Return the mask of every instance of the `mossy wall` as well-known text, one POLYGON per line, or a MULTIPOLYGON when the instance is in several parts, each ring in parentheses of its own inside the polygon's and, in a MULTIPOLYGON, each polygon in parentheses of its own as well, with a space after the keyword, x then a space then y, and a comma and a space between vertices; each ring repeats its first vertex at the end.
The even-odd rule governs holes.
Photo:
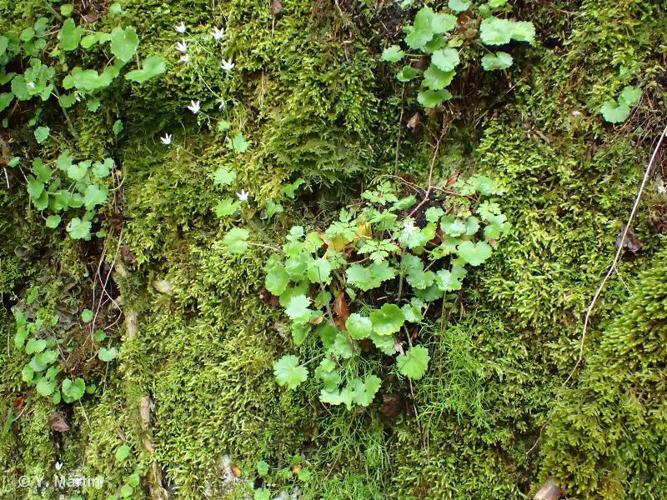
MULTIPOLYGON (((378 401, 367 409, 324 408, 316 399, 314 386, 293 392, 280 389, 273 380, 272 362, 292 346, 278 311, 262 300, 264 251, 257 249, 242 257, 229 256, 220 241, 230 226, 212 215, 217 196, 209 177, 218 166, 233 167, 260 206, 278 193, 282 184, 300 177, 307 181, 302 193, 270 224, 258 212, 254 229, 271 239, 297 223, 310 223, 357 198, 363 186, 376 176, 401 171, 417 177, 426 173, 433 123, 412 134, 404 123, 420 107, 377 59, 382 47, 398 39, 408 17, 395 5, 382 2, 285 1, 275 17, 267 1, 235 0, 222 2, 126 0, 123 22, 137 27, 145 54, 162 53, 170 62, 165 78, 140 87, 121 86, 110 92, 108 110, 98 116, 83 109, 72 115, 81 154, 112 154, 122 167, 122 235, 107 242, 110 253, 124 245, 133 257, 115 255, 128 274, 114 273, 124 310, 137 312, 138 328, 133 336, 121 323, 111 330, 120 348, 119 361, 95 376, 100 389, 69 410, 70 431, 56 436, 47 423, 54 406, 21 384, 20 371, 25 360, 10 348, 0 350, 0 415, 5 423, 0 439, 1 495, 57 499, 55 488, 17 488, 20 475, 53 476, 56 460, 68 471, 105 478, 103 488, 71 488, 67 494, 106 499, 139 465, 144 479, 135 497, 148 497, 152 463, 161 470, 165 489, 177 498, 234 498, 249 494, 243 482, 230 480, 226 456, 251 480, 257 460, 287 468, 292 456, 301 454, 314 474, 310 482, 272 478, 279 490, 299 488, 306 498, 526 498, 551 476, 574 498, 661 498, 667 494, 666 387, 667 256, 664 236, 648 223, 649 205, 644 203, 633 228, 643 247, 637 255, 625 257, 598 304, 585 345, 585 362, 569 384, 562 386, 577 360, 583 315, 616 250, 615 241, 629 214, 653 143, 666 121, 665 62, 667 7, 656 0, 515 2, 516 16, 536 23, 539 45, 524 51, 508 73, 474 76, 459 85, 475 93, 452 111, 452 124, 437 165, 437 175, 447 178, 454 170, 484 173, 500 180, 506 192, 501 201, 513 228, 488 265, 471 276, 458 311, 444 330, 434 329, 427 340, 432 362, 426 377, 414 386, 408 410, 396 420, 384 418, 378 401), (173 26, 183 20, 200 35, 217 25, 226 25, 235 76, 220 76, 218 56, 193 48, 192 71, 177 62, 173 26), (253 144, 244 157, 233 156, 212 124, 197 124, 184 105, 206 97, 205 110, 215 115, 224 101, 228 118, 253 144), (602 102, 631 82, 640 82, 645 97, 626 125, 605 125, 597 112, 602 102), (150 431, 141 427, 140 400, 149 395, 153 406, 150 431), (131 459, 118 466, 113 453, 124 442, 132 447, 131 459), (158 135, 171 130, 182 148, 163 148, 158 135), (126 130, 118 139, 107 133, 115 119, 122 118, 126 130), (399 130, 402 137, 396 166, 394 148, 399 130), (147 435, 155 453, 146 450, 147 435)), ((46 231, 18 181, 9 188, 0 190, 0 287, 0 334, 8 347, 15 332, 10 311, 36 283, 43 287, 41 307, 84 307, 101 250, 46 231)), ((1 29, 46 13, 43 2, 0 2, 1 29)), ((653 181, 646 199, 663 200, 653 181)), ((111 27, 116 22, 102 16, 98 25, 111 27)))

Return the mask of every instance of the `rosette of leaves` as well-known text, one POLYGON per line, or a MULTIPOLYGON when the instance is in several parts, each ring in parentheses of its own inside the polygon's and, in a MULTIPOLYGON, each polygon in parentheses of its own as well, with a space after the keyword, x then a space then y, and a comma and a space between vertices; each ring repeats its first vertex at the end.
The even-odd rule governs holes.
POLYGON ((436 13, 429 7, 423 7, 416 13, 413 23, 404 28, 405 33, 404 42, 408 49, 409 53, 398 45, 392 45, 384 50, 381 57, 383 61, 397 63, 407 58, 409 62, 400 69, 396 76, 399 81, 405 83, 419 79, 418 103, 427 108, 433 108, 454 97, 448 89, 456 74, 457 68, 461 63, 461 51, 468 47, 472 48, 479 43, 487 52, 481 59, 482 67, 487 71, 502 70, 510 67, 513 63, 512 55, 498 48, 509 45, 511 41, 534 43, 535 31, 533 24, 525 21, 515 21, 498 17, 493 14, 494 10, 506 8, 507 0, 493 0, 475 7, 472 2, 461 0, 449 0, 448 12, 436 13), (429 64, 424 71, 417 68, 413 63, 421 60, 425 56, 429 58, 429 64), (479 39, 474 39, 475 34, 479 35, 479 39))
POLYGON ((99 206, 106 204, 109 194, 108 179, 114 166, 113 160, 109 157, 95 162, 88 160, 75 162, 73 156, 67 151, 63 151, 51 165, 38 158, 32 160, 30 172, 27 176, 27 187, 29 196, 34 207, 45 213, 46 226, 53 229, 61 225, 64 217, 70 216, 65 229, 72 239, 90 240, 93 223, 99 206))
MULTIPOLYGON (((308 231, 302 226, 292 227, 280 252, 271 255, 266 264, 265 288, 276 297, 289 322, 292 338, 297 347, 305 344, 322 352, 322 358, 312 374, 320 386, 320 401, 334 405, 369 406, 382 381, 373 371, 381 372, 380 358, 396 356, 396 372, 409 379, 418 380, 428 371, 429 351, 412 338, 426 320, 427 311, 441 311, 440 301, 450 304, 461 289, 469 268, 479 266, 489 259, 497 242, 510 228, 494 197, 502 192, 489 177, 475 176, 454 185, 457 196, 436 197, 418 205, 415 196, 400 196, 395 186, 386 182, 362 194, 363 203, 341 211, 339 217, 323 231, 308 231), (371 359, 377 359, 377 370, 370 370, 371 359)), ((294 390, 312 375, 295 354, 286 354, 273 365, 278 385, 294 390)), ((238 254, 239 244, 247 248, 248 231, 236 227, 229 234, 229 250, 238 254)))

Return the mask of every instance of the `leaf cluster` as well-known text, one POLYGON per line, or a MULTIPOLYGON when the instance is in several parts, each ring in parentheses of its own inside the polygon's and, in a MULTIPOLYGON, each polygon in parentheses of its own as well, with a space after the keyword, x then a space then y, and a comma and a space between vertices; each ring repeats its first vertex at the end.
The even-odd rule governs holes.
MULTIPOLYGON (((400 196, 395 186, 385 182, 361 195, 367 203, 345 210, 323 231, 307 231, 301 226, 292 226, 280 251, 267 260, 265 284, 267 291, 276 296, 290 323, 292 338, 297 347, 310 340, 319 345, 323 356, 314 372, 315 379, 321 384, 320 401, 333 405, 368 406, 382 383, 376 374, 351 377, 352 367, 369 348, 387 356, 396 356, 397 373, 414 380, 420 379, 427 371, 429 359, 428 350, 422 346, 413 346, 408 330, 418 329, 430 307, 437 301, 449 301, 462 287, 468 268, 479 266, 490 258, 497 240, 509 231, 509 224, 492 197, 502 192, 489 177, 475 176, 454 185, 457 195, 431 199, 428 208, 418 205, 415 196, 400 196), (409 346, 406 352, 401 344, 407 340, 409 346)), ((308 379, 309 371, 296 355, 287 354, 274 364, 274 375, 279 385, 294 389, 308 379)), ((247 246, 249 232, 236 227, 227 234, 229 248, 235 251, 247 246)))
POLYGON ((112 158, 105 158, 100 161, 92 161, 88 160, 76 162, 69 151, 64 151, 50 164, 37 157, 31 163, 30 172, 27 176, 27 188, 30 199, 34 207, 49 214, 46 218, 47 227, 54 229, 60 225, 65 214, 76 211, 66 225, 66 229, 71 238, 89 240, 91 236, 92 225, 99 206, 106 204, 109 196, 108 180, 114 167, 112 158))
POLYGON ((456 74, 457 68, 462 62, 461 50, 466 46, 474 47, 473 42, 481 45, 488 53, 481 58, 482 66, 486 71, 502 70, 510 67, 513 63, 513 57, 508 53, 495 48, 507 45, 512 41, 534 43, 535 29, 531 22, 506 19, 493 15, 494 10, 505 7, 506 1, 494 1, 483 4, 474 9, 469 1, 451 0, 448 5, 449 10, 456 14, 468 12, 470 16, 457 16, 451 13, 436 13, 429 7, 423 7, 416 13, 413 23, 403 28, 406 34, 404 38, 405 45, 415 53, 408 54, 398 45, 392 45, 384 50, 381 57, 383 61, 395 63, 407 58, 412 61, 400 69, 396 76, 399 81, 405 83, 421 78, 417 101, 426 108, 433 108, 454 97, 448 89, 456 74), (412 63, 420 61, 424 55, 430 57, 430 64, 423 72, 412 63), (474 40, 475 34, 479 34, 479 40, 474 40))
MULTIPOLYGON (((95 94, 111 85, 123 68, 135 58, 139 45, 139 38, 134 27, 115 27, 110 33, 89 31, 77 25, 72 17, 65 19, 57 32, 57 44, 47 54, 49 19, 42 17, 35 22, 33 26, 16 33, 0 34, 0 86, 8 87, 5 92, 0 92, 0 112, 14 101, 29 101, 36 97, 44 102, 55 96, 63 109, 67 109, 79 101, 87 100, 88 109, 97 110, 99 103, 95 94), (109 60, 101 71, 76 65, 62 75, 57 73, 56 67, 68 68, 68 56, 80 49, 88 50, 96 46, 105 51, 109 60), (26 69, 22 74, 7 70, 7 66, 18 60, 27 60, 26 69)), ((125 73, 125 80, 141 83, 166 72, 166 62, 160 56, 149 56, 138 64, 138 68, 125 73)))
POLYGON ((20 309, 14 309, 16 329, 13 346, 31 356, 30 362, 24 366, 21 374, 23 381, 32 386, 42 397, 50 397, 55 405, 61 401, 71 403, 82 398, 86 391, 86 384, 82 378, 77 377, 73 380, 69 378, 64 378, 59 386, 58 376, 61 372, 61 368, 57 363, 59 356, 58 341, 51 337, 44 338, 41 334, 46 328, 56 326, 59 320, 58 315, 52 315, 48 317, 38 317, 34 320, 30 320, 20 309))

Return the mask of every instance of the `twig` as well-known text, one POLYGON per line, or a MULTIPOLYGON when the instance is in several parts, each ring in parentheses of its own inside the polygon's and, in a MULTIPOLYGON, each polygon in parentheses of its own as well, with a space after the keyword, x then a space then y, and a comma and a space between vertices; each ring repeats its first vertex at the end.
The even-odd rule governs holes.
POLYGON ((587 308, 582 331, 579 349, 579 354, 575 365, 562 385, 567 385, 580 365, 583 359, 584 346, 591 315, 596 304, 604 288, 614 271, 622 255, 625 241, 634 218, 638 210, 642 195, 648 182, 652 168, 666 134, 667 134, 667 125, 663 130, 661 135, 649 161, 633 206, 626 224, 614 258, 607 272, 595 293, 591 302, 587 308))

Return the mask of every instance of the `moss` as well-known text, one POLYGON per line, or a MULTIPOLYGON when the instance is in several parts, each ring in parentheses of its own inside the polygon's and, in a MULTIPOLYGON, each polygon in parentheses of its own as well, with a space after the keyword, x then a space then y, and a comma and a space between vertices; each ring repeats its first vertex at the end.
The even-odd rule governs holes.
POLYGON ((158 458, 174 487, 186 497, 201 495, 208 488, 220 488, 221 459, 227 454, 250 471, 258 459, 282 456, 297 451, 303 439, 299 431, 302 412, 289 394, 280 395, 273 381, 271 370, 274 352, 269 339, 274 336, 270 312, 260 305, 255 286, 261 275, 262 258, 244 259, 243 266, 227 255, 218 243, 211 248, 203 249, 193 245, 189 253, 177 258, 190 264, 159 276, 169 280, 175 288, 172 296, 153 294, 151 308, 143 311, 137 336, 124 342, 121 357, 125 383, 149 392, 155 400, 155 442, 158 458))
POLYGON ((667 493, 667 464, 665 454, 665 372, 664 361, 667 356, 665 349, 667 310, 667 253, 661 251, 654 260, 655 264, 634 283, 632 295, 586 358, 586 367, 580 376, 576 387, 563 389, 552 413, 545 434, 543 473, 552 475, 565 486, 569 494, 580 496, 595 495, 611 497, 643 497, 647 491, 662 497, 667 493))

